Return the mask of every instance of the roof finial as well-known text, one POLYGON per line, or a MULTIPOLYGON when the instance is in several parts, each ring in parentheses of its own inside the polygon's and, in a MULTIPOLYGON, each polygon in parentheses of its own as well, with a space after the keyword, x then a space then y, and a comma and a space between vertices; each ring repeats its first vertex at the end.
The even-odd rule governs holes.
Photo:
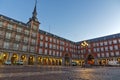
POLYGON ((33 20, 37 20, 37 11, 36 10, 37 0, 35 0, 35 5, 32 18, 33 20))

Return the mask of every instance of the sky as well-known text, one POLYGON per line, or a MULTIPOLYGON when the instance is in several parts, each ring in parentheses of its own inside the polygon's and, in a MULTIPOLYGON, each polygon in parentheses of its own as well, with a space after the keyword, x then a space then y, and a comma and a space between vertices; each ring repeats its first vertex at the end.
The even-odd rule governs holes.
MULTIPOLYGON (((113 34, 120 33, 120 0, 38 0, 37 5, 37 17, 41 24, 40 25, 40 29, 51 33, 69 40, 77 42, 80 41, 91 39, 104 36, 113 34)), ((35 0, 0 0, 0 14, 1 14, 19 21, 21 21, 25 23, 27 23, 29 19, 30 18, 32 17, 32 13, 35 5, 35 0)))

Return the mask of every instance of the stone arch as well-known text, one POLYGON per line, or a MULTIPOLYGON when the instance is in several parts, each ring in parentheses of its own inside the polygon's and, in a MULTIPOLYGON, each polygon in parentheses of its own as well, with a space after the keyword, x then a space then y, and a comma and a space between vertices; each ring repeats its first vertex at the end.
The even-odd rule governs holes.
POLYGON ((34 65, 34 56, 30 55, 28 59, 28 65, 34 65))
POLYGON ((64 56, 64 65, 70 65, 70 56, 67 52, 64 56))
POLYGON ((92 54, 88 54, 90 55, 87 55, 87 59, 86 59, 88 64, 89 64, 93 65, 95 62, 95 60, 93 59, 95 59, 93 55, 92 54))
POLYGON ((18 54, 14 53, 13 54, 11 58, 11 63, 14 64, 15 64, 18 59, 18 54))

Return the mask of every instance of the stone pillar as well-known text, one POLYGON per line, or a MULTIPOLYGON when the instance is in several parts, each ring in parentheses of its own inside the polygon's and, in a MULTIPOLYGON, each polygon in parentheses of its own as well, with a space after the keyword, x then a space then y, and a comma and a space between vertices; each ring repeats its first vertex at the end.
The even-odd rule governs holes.
POLYGON ((63 56, 62 61, 62 66, 65 66, 65 58, 63 56))
POLYGON ((13 54, 14 53, 9 53, 8 56, 8 60, 10 60, 10 62, 13 54))
POLYGON ((94 61, 95 61, 95 65, 98 65, 97 58, 95 58, 94 61))
POLYGON ((72 58, 68 59, 71 61, 69 61, 70 63, 70 67, 72 64, 72 58))

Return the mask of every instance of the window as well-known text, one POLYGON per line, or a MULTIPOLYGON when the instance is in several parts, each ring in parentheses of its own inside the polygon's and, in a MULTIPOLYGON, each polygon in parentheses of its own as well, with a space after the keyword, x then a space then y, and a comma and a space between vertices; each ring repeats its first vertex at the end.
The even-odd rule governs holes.
POLYGON ((24 37, 24 42, 28 42, 28 38, 26 37, 24 37))
POLYGON ((32 36, 35 37, 36 37, 36 33, 32 32, 32 36))
MULTIPOLYGON (((22 51, 27 51, 27 47, 28 46, 24 45, 23 44, 22 51)), ((32 53, 32 49, 31 47, 31 51, 32 53)))
POLYGON ((40 35, 40 40, 43 40, 43 35, 40 35))
POLYGON ((101 49, 97 48, 97 52, 101 51, 99 50, 101 49))
POLYGON ((6 33, 6 38, 9 39, 11 38, 11 33, 6 33))
POLYGON ((9 49, 9 42, 4 42, 4 48, 9 49))
POLYGON ((108 51, 108 47, 106 45, 105 50, 106 51, 108 51))
POLYGON ((117 51, 115 52, 116 56, 119 56, 119 51, 117 51))
POLYGON ((113 44, 117 44, 117 40, 113 40, 113 44))
POLYGON ((102 54, 102 57, 104 57, 104 53, 100 53, 102 54))
POLYGON ((108 47, 111 49, 109 50, 113 50, 113 46, 108 47))
POLYGON ((50 42, 52 42, 52 38, 50 38, 50 42))
POLYGON ((57 50, 59 50, 59 46, 57 44, 57 50))
POLYGON ((34 52, 35 50, 35 48, 34 47, 30 47, 30 52, 34 52))
POLYGON ((119 44, 120 43, 120 39, 118 39, 119 44))
POLYGON ((108 45, 106 40, 104 43, 104 45, 108 45))
POLYGON ((100 42, 100 46, 103 46, 103 42, 100 42))
POLYGON ((81 55, 82 58, 84 58, 84 55, 81 55))
POLYGON ((8 24, 7 29, 12 30, 13 26, 10 24, 8 24))
POLYGON ((42 54, 43 52, 42 48, 39 48, 39 54, 42 54))
POLYGON ((17 28, 17 32, 21 32, 22 30, 22 28, 18 27, 17 28))
POLYGON ((52 44, 51 45, 50 43, 49 48, 52 48, 52 44))
POLYGON ((54 43, 53 48, 54 49, 56 49, 56 45, 54 43))
POLYGON ((59 44, 59 40, 57 40, 57 44, 59 44))
POLYGON ((106 57, 109 57, 109 53, 106 53, 106 57))
POLYGON ((16 40, 19 41, 20 39, 20 35, 16 35, 16 40))
POLYGON ((19 46, 19 44, 14 43, 13 48, 14 50, 18 50, 19 46))
POLYGON ((29 31, 27 30, 25 30, 25 34, 28 35, 29 35, 29 31))
POLYGON ((60 52, 60 58, 62 56, 62 52, 60 52))
POLYGON ((59 52, 57 50, 57 55, 55 56, 59 56, 59 52))
POLYGON ((101 51, 104 51, 104 49, 105 48, 101 47, 101 51))
POLYGON ((53 51, 53 56, 55 56, 55 51, 53 51))
POLYGON ((109 45, 113 44, 112 43, 112 41, 109 41, 109 45))
POLYGON ((96 43, 96 46, 99 46, 99 43, 96 43))
POLYGON ((97 54, 98 58, 100 58, 100 54, 99 53, 97 54))
POLYGON ((3 25, 3 22, 0 22, 0 27, 4 26, 3 25))
POLYGON ((0 36, 3 36, 4 35, 4 31, 0 31, 0 36))
POLYGON ((68 48, 66 48, 66 51, 68 51, 68 48))
POLYGON ((56 39, 53 39, 53 42, 56 43, 56 39))
POLYGON ((45 43, 45 48, 48 48, 48 43, 45 43))
POLYGON ((91 53, 91 49, 88 49, 88 52, 91 53))
POLYGON ((35 44, 36 42, 36 40, 34 39, 32 39, 32 44, 35 44))
POLYGON ((114 56, 114 53, 112 52, 110 52, 111 56, 114 56))
POLYGON ((37 30, 37 26, 34 25, 33 28, 35 30, 37 30))
POLYGON ((52 55, 52 51, 50 49, 49 51, 49 55, 52 55))
POLYGON ((114 45, 114 49, 117 50, 118 50, 118 45, 114 45))
POLYGON ((48 37, 46 35, 45 40, 48 41, 48 37))
POLYGON ((96 48, 94 48, 94 52, 96 52, 96 48))
POLYGON ((45 55, 47 55, 47 49, 45 49, 45 55))
POLYGON ((40 42, 40 47, 43 47, 43 41, 40 42))

